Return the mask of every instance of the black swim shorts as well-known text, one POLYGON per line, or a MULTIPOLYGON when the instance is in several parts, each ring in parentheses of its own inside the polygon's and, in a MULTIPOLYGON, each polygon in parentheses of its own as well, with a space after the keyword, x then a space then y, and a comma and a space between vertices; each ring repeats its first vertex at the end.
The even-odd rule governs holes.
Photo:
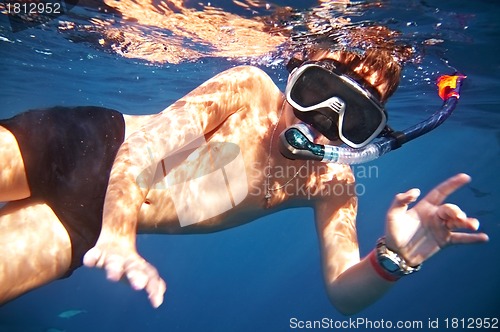
POLYGON ((27 111, 7 120, 0 120, 0 124, 13 133, 17 140, 21 151, 31 192, 33 198, 44 202, 49 205, 65 227, 70 237, 72 246, 72 260, 67 276, 75 269, 82 265, 84 254, 95 245, 101 229, 104 200, 111 169, 115 156, 124 139, 125 127, 123 115, 114 110, 97 107, 57 107, 48 109, 27 111))

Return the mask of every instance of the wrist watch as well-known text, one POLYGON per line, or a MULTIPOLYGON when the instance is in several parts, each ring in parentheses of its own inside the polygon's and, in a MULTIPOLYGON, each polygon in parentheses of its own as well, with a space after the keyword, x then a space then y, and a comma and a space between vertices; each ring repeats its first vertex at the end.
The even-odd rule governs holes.
POLYGON ((413 267, 408 265, 404 258, 397 253, 387 248, 385 240, 385 237, 381 237, 377 242, 376 248, 376 252, 377 260, 381 267, 388 273, 392 276, 399 278, 416 272, 421 269, 422 264, 413 267))

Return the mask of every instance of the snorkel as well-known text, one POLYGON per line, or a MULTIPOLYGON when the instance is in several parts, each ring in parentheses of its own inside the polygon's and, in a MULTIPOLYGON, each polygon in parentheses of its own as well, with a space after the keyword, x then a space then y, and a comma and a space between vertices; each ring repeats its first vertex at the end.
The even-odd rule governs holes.
POLYGON ((361 164, 374 160, 387 153, 400 147, 404 144, 433 130, 444 122, 452 113, 457 105, 460 94, 461 85, 466 76, 460 74, 456 74, 451 76, 446 75, 439 77, 437 82, 439 95, 443 100, 443 104, 441 108, 425 120, 402 131, 394 131, 390 130, 384 133, 381 137, 361 148, 354 148, 342 146, 337 146, 317 144, 313 142, 314 137, 308 125, 301 123, 290 127, 284 130, 280 135, 280 150, 283 156, 289 159, 310 160, 316 160, 327 163, 354 164, 361 164))

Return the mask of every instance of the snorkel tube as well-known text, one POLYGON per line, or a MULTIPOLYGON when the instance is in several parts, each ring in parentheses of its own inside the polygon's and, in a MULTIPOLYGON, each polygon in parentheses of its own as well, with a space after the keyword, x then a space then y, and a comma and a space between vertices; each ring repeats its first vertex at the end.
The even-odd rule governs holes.
POLYGON ((313 136, 308 126, 304 124, 298 124, 285 129, 280 135, 280 150, 284 157, 291 159, 312 160, 322 161, 326 163, 359 164, 371 161, 387 153, 400 147, 404 144, 433 130, 444 122, 452 113, 457 105, 460 94, 461 85, 466 76, 460 74, 456 74, 452 76, 444 75, 438 78, 437 82, 439 95, 444 101, 441 109, 436 112, 427 119, 402 131, 390 131, 384 134, 384 136, 362 148, 357 149, 345 147, 317 144, 313 142, 313 136))

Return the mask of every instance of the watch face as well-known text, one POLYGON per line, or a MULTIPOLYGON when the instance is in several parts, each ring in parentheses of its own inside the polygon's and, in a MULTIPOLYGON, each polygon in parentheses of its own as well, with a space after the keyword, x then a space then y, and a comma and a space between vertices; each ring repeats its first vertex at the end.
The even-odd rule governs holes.
POLYGON ((399 267, 395 262, 390 259, 386 257, 381 257, 380 259, 380 263, 383 267, 385 269, 389 272, 392 273, 399 271, 399 267))

